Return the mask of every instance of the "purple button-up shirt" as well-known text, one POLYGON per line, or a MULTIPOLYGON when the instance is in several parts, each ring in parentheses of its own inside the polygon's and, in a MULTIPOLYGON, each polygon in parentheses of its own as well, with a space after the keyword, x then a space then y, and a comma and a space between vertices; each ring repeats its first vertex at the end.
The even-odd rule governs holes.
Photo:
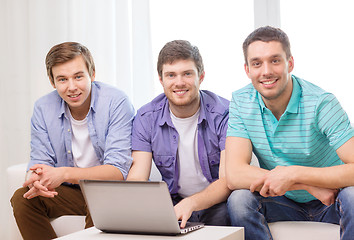
MULTIPOLYGON (((164 94, 160 94, 151 102, 139 109, 133 122, 132 141, 132 150, 151 152, 155 163, 161 174, 163 179, 168 185, 171 194, 177 193, 179 188, 178 184, 179 174, 177 159, 177 152, 179 135, 172 122, 170 115, 168 100, 164 94)), ((229 109, 229 101, 209 91, 202 90, 200 93, 201 100, 200 105, 200 113, 198 121, 198 155, 201 168, 204 175, 210 183, 218 179, 219 175, 220 152, 225 149, 225 143, 229 109)))

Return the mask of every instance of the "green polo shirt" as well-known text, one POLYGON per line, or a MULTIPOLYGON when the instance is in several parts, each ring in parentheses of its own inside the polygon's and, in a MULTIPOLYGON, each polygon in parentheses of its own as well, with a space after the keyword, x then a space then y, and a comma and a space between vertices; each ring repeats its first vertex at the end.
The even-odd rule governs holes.
MULTIPOLYGON (((265 105, 260 95, 251 84, 233 93, 230 108, 227 136, 232 136, 250 139, 252 143, 253 150, 259 161, 260 167, 265 169, 270 170, 278 166, 286 166, 295 165, 317 167, 325 167, 343 164, 335 151, 354 135, 354 130, 351 126, 349 119, 347 115, 333 94, 326 92, 317 86, 311 83, 296 77, 292 75, 293 85, 293 89, 291 98, 285 111, 278 121, 271 112, 265 105)), ((316 199, 306 191, 301 190, 287 192, 285 196, 297 202, 306 202, 316 199)))

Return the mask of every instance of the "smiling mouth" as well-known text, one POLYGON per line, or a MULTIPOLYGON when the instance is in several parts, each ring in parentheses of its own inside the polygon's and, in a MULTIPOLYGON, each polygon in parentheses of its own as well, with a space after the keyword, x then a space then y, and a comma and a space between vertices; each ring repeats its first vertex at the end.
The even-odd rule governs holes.
POLYGON ((74 95, 68 95, 69 98, 78 98, 76 97, 80 96, 80 94, 76 94, 74 95))
POLYGON ((269 85, 273 84, 278 80, 276 79, 272 80, 271 80, 260 82, 265 85, 269 85))
POLYGON ((179 91, 174 91, 174 93, 176 93, 178 95, 183 95, 189 90, 177 90, 179 91))

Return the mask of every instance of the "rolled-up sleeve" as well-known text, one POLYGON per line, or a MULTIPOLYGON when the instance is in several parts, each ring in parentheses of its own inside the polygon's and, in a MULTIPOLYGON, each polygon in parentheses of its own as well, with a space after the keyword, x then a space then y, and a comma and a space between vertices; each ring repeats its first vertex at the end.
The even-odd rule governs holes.
POLYGON ((128 98, 125 96, 117 101, 113 101, 109 107, 110 111, 107 130, 105 140, 105 144, 103 156, 103 164, 107 164, 112 165, 118 168, 121 172, 124 178, 126 178, 132 162, 131 151, 131 141, 132 121, 134 117, 134 109, 128 98))

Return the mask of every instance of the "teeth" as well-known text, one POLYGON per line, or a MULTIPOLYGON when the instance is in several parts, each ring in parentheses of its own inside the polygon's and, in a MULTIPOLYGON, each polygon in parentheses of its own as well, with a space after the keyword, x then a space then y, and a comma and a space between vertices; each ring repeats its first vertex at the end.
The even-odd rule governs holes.
POLYGON ((78 94, 76 95, 69 95, 69 97, 74 98, 80 95, 78 94))
POLYGON ((174 91, 178 94, 182 94, 187 91, 174 91))
POLYGON ((272 84, 277 80, 272 80, 264 82, 263 83, 263 84, 268 85, 272 84))

